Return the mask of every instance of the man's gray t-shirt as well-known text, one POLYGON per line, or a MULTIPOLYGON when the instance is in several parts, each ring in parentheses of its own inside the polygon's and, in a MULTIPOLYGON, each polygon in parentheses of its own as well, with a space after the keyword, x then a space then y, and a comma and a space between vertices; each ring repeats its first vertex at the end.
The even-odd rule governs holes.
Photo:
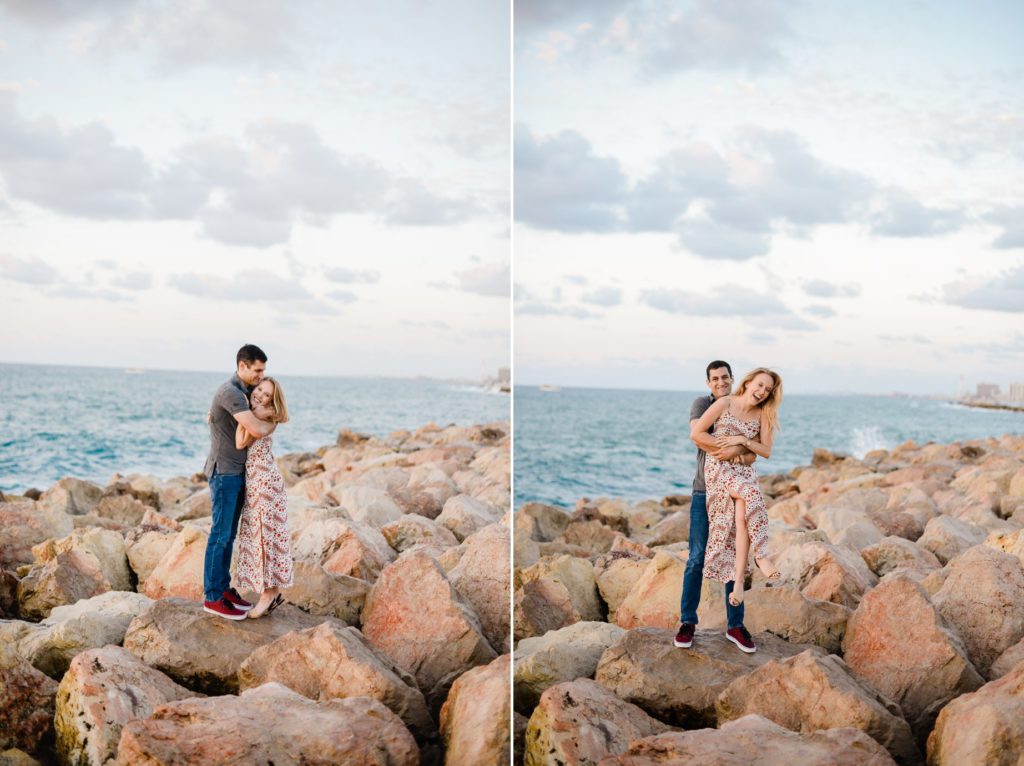
MULTIPOLYGON (((706 492, 705 477, 704 475, 706 454, 704 450, 698 447, 697 458, 697 468, 692 487, 693 491, 706 492)), ((690 415, 690 422, 699 419, 710 407, 714 400, 714 396, 710 395, 698 397, 691 406, 690 415)))
POLYGON ((249 409, 248 395, 250 391, 236 373, 226 382, 219 387, 214 396, 210 411, 211 449, 204 468, 204 473, 208 478, 212 476, 215 469, 220 474, 244 474, 247 449, 238 450, 235 446, 235 438, 237 423, 234 414, 249 409))

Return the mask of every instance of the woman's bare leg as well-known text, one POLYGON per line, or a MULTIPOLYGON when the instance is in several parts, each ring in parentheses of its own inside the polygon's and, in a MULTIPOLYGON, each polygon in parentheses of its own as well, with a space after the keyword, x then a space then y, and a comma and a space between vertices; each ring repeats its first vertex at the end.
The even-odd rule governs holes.
POLYGON ((266 612, 273 600, 280 591, 279 587, 263 590, 257 603, 254 607, 248 614, 249 617, 255 619, 261 617, 266 612))
POLYGON ((746 501, 741 498, 734 498, 735 510, 736 540, 736 567, 734 588, 729 600, 734 607, 743 602, 745 581, 750 542, 746 524, 746 501))

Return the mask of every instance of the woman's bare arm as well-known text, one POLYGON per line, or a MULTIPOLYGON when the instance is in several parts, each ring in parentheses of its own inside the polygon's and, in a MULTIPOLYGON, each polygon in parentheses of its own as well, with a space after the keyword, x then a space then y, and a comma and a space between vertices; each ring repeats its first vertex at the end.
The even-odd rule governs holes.
POLYGON ((691 430, 690 437, 699 446, 703 446, 697 440, 701 438, 701 434, 707 435, 708 431, 725 410, 728 406, 730 397, 726 396, 713 402, 700 418, 691 422, 691 430))
POLYGON ((235 439, 236 449, 243 449, 249 446, 255 441, 255 437, 249 432, 245 428, 240 422, 236 428, 236 432, 235 439))

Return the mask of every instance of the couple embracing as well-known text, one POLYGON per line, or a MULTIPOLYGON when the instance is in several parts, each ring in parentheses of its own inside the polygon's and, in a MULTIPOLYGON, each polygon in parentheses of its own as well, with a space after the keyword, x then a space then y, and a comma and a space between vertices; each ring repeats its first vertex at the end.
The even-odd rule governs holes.
POLYGON ((293 584, 293 566, 287 520, 287 497, 283 480, 272 455, 272 435, 278 424, 288 422, 288 410, 279 381, 264 375, 268 356, 258 347, 247 343, 236 354, 236 373, 216 390, 208 417, 211 431, 211 447, 204 471, 209 479, 212 507, 212 524, 204 560, 204 611, 232 620, 256 618, 270 613, 284 601, 279 591, 293 584), (245 600, 231 584, 231 560, 236 534, 240 543, 236 569, 238 586, 255 591, 261 596, 255 605, 245 600))
POLYGON ((704 577, 725 583, 727 638, 746 654, 756 652, 756 646, 744 625, 743 595, 750 551, 757 565, 768 580, 779 579, 779 573, 768 555, 768 518, 753 462, 758 458, 770 458, 774 434, 778 429, 778 409, 783 396, 781 376, 762 367, 747 373, 733 394, 733 376, 729 363, 716 359, 705 368, 710 394, 694 400, 690 413, 691 439, 698 447, 697 468, 692 490, 689 548, 680 606, 680 626, 673 643, 680 648, 692 647, 704 577))

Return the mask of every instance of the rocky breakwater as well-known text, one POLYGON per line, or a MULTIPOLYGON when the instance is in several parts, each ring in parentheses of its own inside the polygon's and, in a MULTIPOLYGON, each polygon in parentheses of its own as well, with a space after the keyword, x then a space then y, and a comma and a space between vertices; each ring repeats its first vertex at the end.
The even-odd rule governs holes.
POLYGON ((592 764, 634 766, 696 761, 723 764, 958 764, 1019 763, 1024 753, 1024 436, 946 444, 903 444, 893 450, 872 452, 860 459, 816 449, 811 464, 761 479, 770 518, 770 546, 783 578, 769 587, 756 569, 746 597, 746 623, 759 649, 745 655, 723 637, 726 625, 722 585, 705 580, 693 648, 673 647, 689 541, 689 497, 679 496, 633 504, 613 499, 580 500, 572 512, 532 502, 516 510, 514 521, 514 702, 516 762, 531 766, 592 764))
POLYGON ((261 762, 319 764, 507 764, 511 747, 509 668, 510 439, 507 422, 465 427, 432 425, 379 438, 342 431, 335 445, 277 459, 287 488, 296 577, 283 606, 261 620, 227 621, 202 611, 202 568, 210 524, 210 491, 203 476, 162 480, 149 476, 115 476, 105 488, 68 476, 47 490, 0 500, 0 755, 14 763, 108 764, 152 763, 201 764, 261 762))

